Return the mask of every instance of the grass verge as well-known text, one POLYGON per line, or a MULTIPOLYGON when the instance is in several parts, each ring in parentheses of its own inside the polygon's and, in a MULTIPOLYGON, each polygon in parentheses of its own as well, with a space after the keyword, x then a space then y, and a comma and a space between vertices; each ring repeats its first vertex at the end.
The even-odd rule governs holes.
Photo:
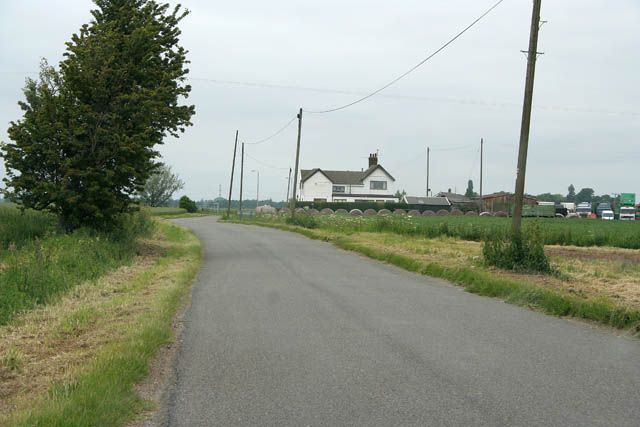
POLYGON ((54 304, 37 308, 13 320, 11 324, 0 328, 0 358, 16 368, 0 367, 0 381, 3 391, 0 395, 0 424, 14 426, 120 426, 151 405, 137 395, 133 386, 145 377, 153 357, 160 346, 172 340, 173 317, 198 270, 201 258, 200 244, 193 234, 181 228, 161 221, 155 236, 147 241, 149 249, 146 254, 137 257, 133 264, 92 282, 88 282, 76 287, 54 304))
POLYGON ((242 220, 242 222, 300 233, 310 238, 328 241, 343 249, 357 252, 368 257, 397 266, 406 270, 447 280, 464 287, 468 292, 502 299, 510 303, 538 310, 556 316, 570 316, 590 320, 619 329, 632 328, 632 333, 640 333, 640 310, 615 303, 606 298, 585 298, 516 278, 501 277, 493 272, 478 265, 446 265, 442 263, 425 261, 411 254, 399 253, 392 249, 387 250, 366 243, 366 238, 358 240, 358 233, 344 234, 339 232, 316 229, 311 229, 279 223, 242 220))

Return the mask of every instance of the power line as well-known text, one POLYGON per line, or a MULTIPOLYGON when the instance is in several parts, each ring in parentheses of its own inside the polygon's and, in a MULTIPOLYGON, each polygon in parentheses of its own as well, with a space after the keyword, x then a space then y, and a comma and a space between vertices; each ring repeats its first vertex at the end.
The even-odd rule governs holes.
POLYGON ((274 137, 278 135, 290 126, 296 119, 295 115, 290 121, 281 128, 271 135, 267 137, 254 142, 249 143, 245 143, 245 144, 250 145, 256 145, 261 144, 268 141, 274 137))
POLYGON ((284 167, 277 167, 264 162, 252 156, 245 152, 245 156, 250 158, 263 166, 274 169, 279 170, 287 170, 289 169, 288 167, 282 168, 284 167))
POLYGON ((316 114, 320 114, 333 112, 347 108, 363 101, 373 96, 394 84, 414 71, 446 48, 470 29, 474 26, 503 2, 505 0, 500 0, 491 7, 479 17, 443 45, 424 59, 404 73, 394 79, 385 85, 367 95, 347 104, 337 107, 325 110, 311 111, 306 111, 309 113, 316 114))
MULTIPOLYGON (((366 95, 368 92, 336 89, 321 88, 254 82, 237 81, 188 77, 192 80, 206 81, 211 83, 243 86, 260 88, 290 90, 314 92, 321 93, 347 95, 366 95)), ((466 105, 473 105, 496 108, 522 108, 521 104, 514 102, 507 102, 452 98, 424 97, 426 96, 392 94, 379 94, 378 96, 383 98, 412 100, 417 101, 425 101, 439 103, 448 103, 466 105)), ((640 112, 624 110, 610 110, 591 108, 568 107, 564 106, 538 105, 534 105, 533 108, 554 111, 593 114, 640 116, 640 112)))

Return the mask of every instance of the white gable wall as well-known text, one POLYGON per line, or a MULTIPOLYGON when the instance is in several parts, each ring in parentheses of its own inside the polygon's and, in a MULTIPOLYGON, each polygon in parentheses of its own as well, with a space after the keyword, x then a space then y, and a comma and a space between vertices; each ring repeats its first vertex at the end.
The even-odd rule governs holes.
POLYGON ((312 201, 315 199, 325 199, 329 203, 332 199, 332 191, 333 185, 329 179, 323 174, 317 171, 310 178, 303 182, 300 180, 301 184, 299 200, 304 201, 312 201))
POLYGON ((372 196, 379 195, 394 195, 396 191, 395 181, 386 173, 382 169, 378 168, 366 178, 363 182, 364 186, 362 190, 362 194, 368 194, 372 196), (371 181, 383 181, 387 182, 387 190, 377 190, 371 189, 371 181))

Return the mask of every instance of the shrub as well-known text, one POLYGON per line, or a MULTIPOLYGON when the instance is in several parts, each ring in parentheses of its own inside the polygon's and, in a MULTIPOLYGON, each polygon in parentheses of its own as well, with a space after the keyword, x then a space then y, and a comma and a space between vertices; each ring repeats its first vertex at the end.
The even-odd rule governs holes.
POLYGON ((304 214, 294 214, 285 218, 286 223, 292 225, 298 226, 310 229, 317 228, 318 226, 318 222, 314 215, 312 216, 304 214))
POLYGON ((197 207, 196 203, 185 195, 179 199, 179 208, 185 209, 188 213, 193 213, 197 211, 197 207))
POLYGON ((544 247, 539 227, 535 224, 520 235, 513 235, 508 239, 501 238, 494 235, 489 235, 483 246, 483 256, 486 264, 495 266, 499 268, 523 272, 530 272, 551 273, 552 269, 548 259, 544 252, 544 247))

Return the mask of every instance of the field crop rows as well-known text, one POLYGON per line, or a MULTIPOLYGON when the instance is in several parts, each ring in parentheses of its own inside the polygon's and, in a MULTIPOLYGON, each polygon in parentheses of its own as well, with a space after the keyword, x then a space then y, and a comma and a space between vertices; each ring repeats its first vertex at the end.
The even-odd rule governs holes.
MULTIPOLYGON (((373 217, 341 215, 312 216, 313 227, 349 234, 353 232, 390 232, 398 234, 431 238, 442 236, 456 237, 464 240, 481 241, 491 236, 507 236, 510 231, 511 218, 455 216, 439 217, 422 217, 400 216, 373 217)), ((543 242, 548 245, 595 246, 606 246, 640 250, 640 224, 635 221, 610 221, 579 219, 547 219, 543 218, 533 219, 527 218, 523 220, 525 232, 537 224, 543 242)), ((273 216, 256 217, 258 221, 275 222, 283 222, 284 218, 273 216)))

